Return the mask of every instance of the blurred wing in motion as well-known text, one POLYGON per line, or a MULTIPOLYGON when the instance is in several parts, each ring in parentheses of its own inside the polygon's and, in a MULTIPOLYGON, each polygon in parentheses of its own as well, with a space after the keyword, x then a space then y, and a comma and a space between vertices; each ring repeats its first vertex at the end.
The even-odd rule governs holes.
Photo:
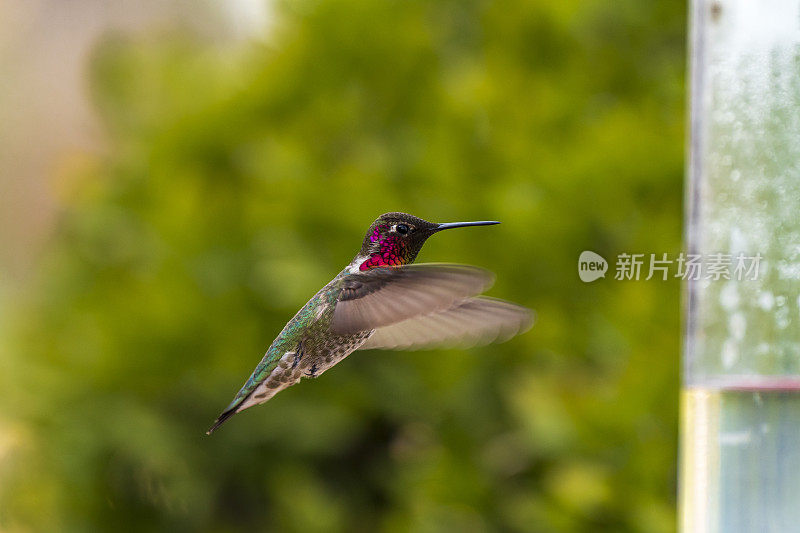
POLYGON ((533 311, 513 303, 502 300, 481 296, 464 300, 447 309, 407 319, 397 323, 378 328, 359 349, 417 349, 453 346, 464 347, 495 342, 503 342, 518 334, 526 331, 533 325, 534 319, 533 311))
POLYGON ((334 311, 331 327, 332 331, 339 334, 349 334, 390 325, 414 317, 448 309, 464 299, 481 293, 493 283, 495 277, 491 272, 477 267, 453 264, 417 264, 400 267, 378 268, 349 275, 345 281, 334 311))

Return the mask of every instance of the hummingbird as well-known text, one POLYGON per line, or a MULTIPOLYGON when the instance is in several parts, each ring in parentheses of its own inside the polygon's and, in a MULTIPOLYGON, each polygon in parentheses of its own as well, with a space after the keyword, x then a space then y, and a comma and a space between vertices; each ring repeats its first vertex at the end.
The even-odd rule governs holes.
POLYGON ((484 269, 468 265, 441 263, 413 263, 427 239, 434 234, 447 229, 500 224, 496 221, 434 223, 402 212, 391 212, 379 216, 370 226, 355 258, 305 304, 280 332, 243 386, 207 432, 209 435, 235 414, 267 401, 279 392, 306 378, 316 378, 358 349, 418 349, 457 345, 466 346, 506 340, 529 329, 533 323, 533 311, 517 304, 481 295, 494 282, 494 274, 484 269))

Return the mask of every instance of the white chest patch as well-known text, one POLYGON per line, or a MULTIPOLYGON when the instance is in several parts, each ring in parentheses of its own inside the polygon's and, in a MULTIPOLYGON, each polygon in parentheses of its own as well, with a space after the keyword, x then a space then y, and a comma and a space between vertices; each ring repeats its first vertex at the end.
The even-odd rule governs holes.
POLYGON ((360 255, 355 258, 347 268, 347 273, 354 274, 360 272, 360 265, 369 258, 368 257, 360 255))

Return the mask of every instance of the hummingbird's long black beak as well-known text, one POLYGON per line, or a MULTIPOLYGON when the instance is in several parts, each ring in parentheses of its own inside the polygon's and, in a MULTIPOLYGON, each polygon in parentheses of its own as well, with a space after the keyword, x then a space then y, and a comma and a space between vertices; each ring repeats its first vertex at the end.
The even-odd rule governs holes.
POLYGON ((434 229, 434 233, 442 230, 462 227, 475 226, 495 225, 501 223, 498 221, 472 221, 470 222, 462 222, 444 223, 438 224, 434 229))

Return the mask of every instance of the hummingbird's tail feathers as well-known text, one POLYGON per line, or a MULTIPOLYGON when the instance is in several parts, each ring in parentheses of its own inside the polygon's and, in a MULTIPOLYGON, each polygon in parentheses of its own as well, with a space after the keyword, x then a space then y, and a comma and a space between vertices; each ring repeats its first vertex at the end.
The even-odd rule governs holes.
POLYGON ((220 414, 211 427, 207 430, 206 435, 210 435, 229 419, 238 412, 239 406, 241 402, 235 402, 224 411, 220 414))
POLYGON ((426 349, 434 347, 465 347, 505 341, 530 329, 535 319, 535 314, 532 310, 510 302, 484 296, 464 299, 449 309, 411 318, 376 330, 359 349, 387 349, 410 350, 426 349))

